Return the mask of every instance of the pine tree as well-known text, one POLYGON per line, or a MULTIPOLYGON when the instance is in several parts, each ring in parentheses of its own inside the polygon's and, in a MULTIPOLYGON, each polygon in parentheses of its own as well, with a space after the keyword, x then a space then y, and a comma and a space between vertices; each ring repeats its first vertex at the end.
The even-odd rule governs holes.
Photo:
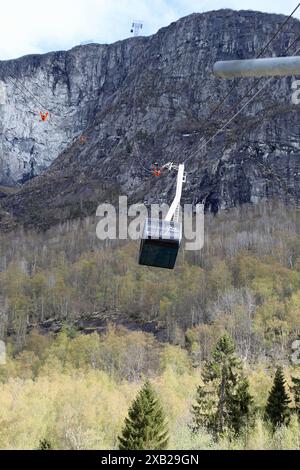
POLYGON ((292 390, 295 406, 295 411, 299 419, 300 419, 300 379, 295 377, 292 377, 292 383, 291 392, 292 390))
POLYGON ((168 431, 164 413, 158 398, 154 390, 149 381, 146 381, 144 385, 131 405, 128 412, 128 417, 126 417, 121 436, 118 437, 120 450, 162 450, 166 448, 168 441, 168 431))
POLYGON ((226 432, 238 434, 243 426, 247 423, 250 417, 252 405, 252 398, 249 391, 249 384, 242 372, 242 365, 235 352, 235 346, 231 338, 226 333, 218 341, 212 354, 212 359, 205 363, 202 375, 203 385, 199 386, 197 390, 196 404, 192 408, 193 419, 192 432, 198 432, 201 427, 205 427, 209 431, 217 438, 226 432))
POLYGON ((37 450, 52 450, 52 446, 50 441, 49 440, 44 438, 39 441, 39 445, 37 450))
POLYGON ((286 391, 286 384, 282 368, 278 367, 275 374, 273 385, 268 398, 265 411, 265 420, 271 423, 274 429, 279 426, 289 423, 290 411, 289 405, 291 401, 286 391))
POLYGON ((237 385, 236 390, 232 395, 231 400, 229 403, 229 416, 230 426, 233 431, 235 435, 238 435, 242 429, 253 424, 254 424, 253 415, 253 399, 250 393, 249 386, 249 381, 245 376, 241 376, 241 377, 237 385))

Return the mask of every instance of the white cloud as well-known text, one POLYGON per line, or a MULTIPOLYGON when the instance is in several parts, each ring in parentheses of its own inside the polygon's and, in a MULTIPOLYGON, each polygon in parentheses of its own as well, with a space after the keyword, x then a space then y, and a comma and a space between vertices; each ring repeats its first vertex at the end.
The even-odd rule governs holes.
POLYGON ((147 35, 155 33, 159 28, 165 26, 181 17, 191 13, 223 8, 262 10, 272 12, 289 14, 297 3, 293 0, 224 0, 96 0, 6 0, 0 11, 0 59, 14 58, 25 54, 46 52, 52 50, 67 49, 87 39, 92 39, 96 42, 105 43, 113 42, 130 36, 130 27, 133 19, 141 19, 144 23, 143 34, 147 35))

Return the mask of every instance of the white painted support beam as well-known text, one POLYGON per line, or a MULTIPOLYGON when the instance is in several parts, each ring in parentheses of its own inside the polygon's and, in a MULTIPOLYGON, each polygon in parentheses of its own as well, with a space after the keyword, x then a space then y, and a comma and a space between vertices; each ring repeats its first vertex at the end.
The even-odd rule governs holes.
POLYGON ((166 221, 171 221, 174 216, 176 212, 176 210, 180 203, 182 193, 182 189, 183 183, 185 179, 184 170, 184 164, 179 164, 178 168, 177 181, 176 192, 175 197, 173 201, 165 218, 166 221))
POLYGON ((222 61, 216 62, 213 68, 213 72, 217 77, 226 78, 251 77, 284 76, 300 75, 300 56, 293 56, 289 57, 265 58, 254 59, 238 60, 222 61))

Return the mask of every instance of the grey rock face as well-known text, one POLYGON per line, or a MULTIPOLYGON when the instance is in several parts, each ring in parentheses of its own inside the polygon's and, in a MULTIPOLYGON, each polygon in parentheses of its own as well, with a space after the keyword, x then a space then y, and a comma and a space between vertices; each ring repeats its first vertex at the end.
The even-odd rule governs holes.
POLYGON ((103 109, 111 95, 116 92, 129 68, 131 62, 140 49, 136 47, 132 53, 130 41, 109 46, 92 45, 77 47, 67 52, 57 52, 35 56, 26 56, 16 60, 0 62, 0 88, 6 92, 1 94, 0 111, 1 140, 0 153, 0 184, 16 184, 38 174, 49 166, 52 161, 77 138, 88 125, 92 122, 96 112, 103 109), (48 110, 50 117, 45 123, 41 121, 39 114, 48 110))
MULTIPOLYGON (((238 117, 205 148, 198 149, 246 100, 237 106, 241 99, 255 82, 251 79, 237 79, 235 89, 221 109, 208 121, 210 113, 234 83, 212 76, 213 63, 218 60, 254 57, 272 36, 283 20, 283 16, 247 11, 220 10, 186 17, 161 30, 153 36, 133 38, 110 45, 95 45, 79 46, 70 51, 25 57, 14 61, 0 62, 0 80, 6 84, 7 102, 1 107, 0 184, 14 184, 48 169, 22 186, 17 193, 1 199, 2 208, 14 219, 25 218, 26 223, 37 223, 52 211, 51 223, 67 217, 94 210, 96 203, 120 193, 127 194, 133 201, 159 202, 170 199, 173 193, 174 175, 154 179, 147 170, 151 168, 151 162, 187 161, 188 180, 184 193, 184 202, 205 201, 207 209, 214 211, 246 202, 257 202, 266 198, 277 198, 290 203, 298 202, 300 194, 299 126, 300 108, 291 101, 293 77, 275 79, 238 117), (32 91, 51 113, 47 123, 40 123, 34 101, 23 97, 16 88, 18 82, 10 82, 9 76, 16 77, 32 91), (87 142, 81 143, 78 138, 83 132, 87 142)), ((264 55, 284 55, 284 51, 300 33, 300 21, 292 19, 264 55)), ((253 95, 267 79, 262 79, 254 88, 253 95)), ((299 47, 299 43, 289 51, 290 55, 299 47)))

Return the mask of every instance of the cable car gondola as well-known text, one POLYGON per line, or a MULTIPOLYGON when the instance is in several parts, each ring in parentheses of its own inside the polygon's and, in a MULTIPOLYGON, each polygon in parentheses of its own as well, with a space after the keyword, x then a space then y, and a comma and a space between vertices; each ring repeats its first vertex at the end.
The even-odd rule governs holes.
POLYGON ((170 269, 174 268, 182 237, 182 225, 179 221, 179 209, 183 182, 185 182, 184 164, 180 164, 177 168, 173 163, 168 163, 162 168, 173 169, 178 169, 177 180, 176 194, 171 206, 164 220, 160 219, 148 218, 145 223, 140 246, 139 259, 139 264, 143 265, 170 269))

